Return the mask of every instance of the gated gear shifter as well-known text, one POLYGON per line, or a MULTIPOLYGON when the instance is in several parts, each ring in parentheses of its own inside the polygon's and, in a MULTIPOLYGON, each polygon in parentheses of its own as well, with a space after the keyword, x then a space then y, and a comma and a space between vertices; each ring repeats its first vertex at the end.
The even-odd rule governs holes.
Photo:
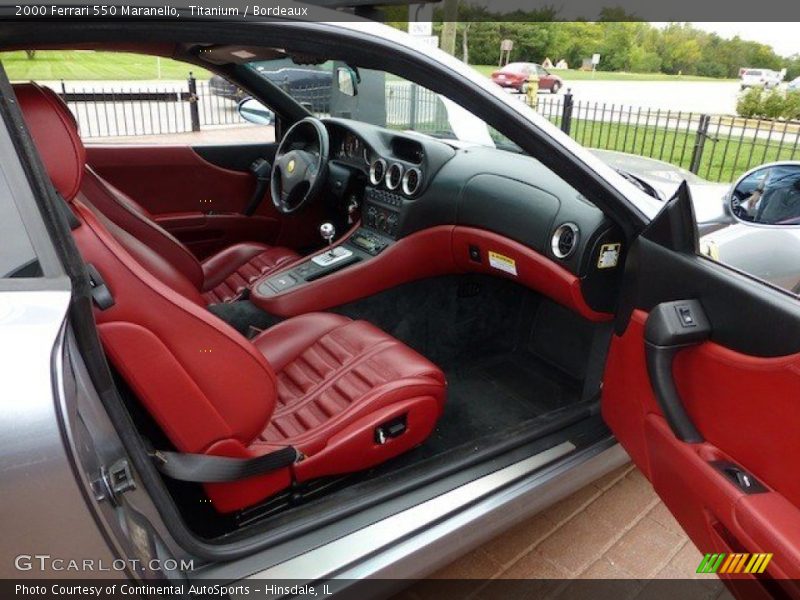
POLYGON ((327 267, 345 260, 349 259, 353 256, 353 252, 342 245, 337 246, 333 246, 333 242, 336 232, 334 225, 326 221, 320 226, 319 230, 321 237, 328 243, 328 250, 317 255, 310 260, 321 267, 327 267))
POLYGON ((333 241, 336 231, 333 223, 326 222, 321 225, 319 230, 322 238, 326 241, 328 245, 329 253, 333 256, 334 254, 332 246, 333 241))

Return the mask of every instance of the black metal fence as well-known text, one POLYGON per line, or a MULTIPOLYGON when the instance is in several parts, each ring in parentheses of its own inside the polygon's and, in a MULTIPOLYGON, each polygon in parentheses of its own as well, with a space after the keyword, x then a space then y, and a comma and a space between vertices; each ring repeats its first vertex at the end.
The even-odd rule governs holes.
MULTIPOLYGON (((538 112, 584 146, 621 152, 658 159, 684 168, 710 181, 729 182, 750 168, 769 161, 800 159, 800 121, 746 119, 733 116, 656 109, 576 100, 570 92, 563 95, 540 94, 532 101, 527 95, 518 95, 520 101, 532 103, 538 112)), ((190 76, 186 82, 154 86, 131 84, 126 89, 78 88, 62 84, 60 91, 77 118, 83 136, 89 138, 170 134, 246 125, 235 108, 243 94, 232 86, 196 80, 190 76)), ((436 94, 412 84, 391 81, 386 86, 386 120, 389 127, 437 133, 450 132, 447 110, 436 94)), ((327 114, 330 109, 330 87, 291 89, 286 90, 317 114, 327 114)))
MULTIPOLYGON (((712 115, 693 112, 653 109, 605 103, 575 101, 572 95, 568 93, 562 96, 539 96, 535 103, 536 110, 585 147, 612 150, 657 159, 682 167, 710 181, 729 182, 747 170, 765 162, 800 159, 800 122, 776 120, 748 119, 727 115, 712 115)), ((529 102, 526 96, 520 96, 523 101, 529 102)))
POLYGON ((192 75, 186 82, 156 86, 150 85, 129 84, 125 87, 84 86, 80 87, 68 86, 63 81, 59 92, 70 108, 78 121, 82 136, 88 138, 127 136, 139 136, 193 132, 212 127, 243 125, 248 124, 239 115, 236 108, 241 97, 235 92, 228 94, 213 90, 210 81, 197 81, 192 75))

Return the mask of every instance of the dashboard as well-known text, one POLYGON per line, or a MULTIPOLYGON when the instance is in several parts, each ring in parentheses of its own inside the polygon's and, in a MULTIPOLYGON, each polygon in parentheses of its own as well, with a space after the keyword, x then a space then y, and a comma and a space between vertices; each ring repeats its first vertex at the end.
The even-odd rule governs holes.
POLYGON ((619 266, 623 261, 622 232, 601 211, 566 182, 534 158, 513 152, 434 138, 413 132, 402 132, 347 119, 332 118, 323 120, 331 136, 331 162, 358 173, 364 186, 359 192, 362 226, 352 238, 352 243, 369 255, 375 256, 397 241, 418 232, 445 225, 474 228, 500 235, 541 255, 580 279, 582 292, 590 305, 598 310, 609 310, 616 294, 619 266))

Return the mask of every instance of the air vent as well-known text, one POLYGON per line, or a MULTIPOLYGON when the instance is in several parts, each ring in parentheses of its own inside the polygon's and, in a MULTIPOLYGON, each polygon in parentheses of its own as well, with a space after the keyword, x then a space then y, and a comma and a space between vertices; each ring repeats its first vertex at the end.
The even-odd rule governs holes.
POLYGON ((403 176, 403 167, 398 163, 393 163, 387 170, 385 178, 386 187, 390 190, 396 190, 400 186, 403 176))
POLYGON ((419 189, 422 179, 422 175, 420 170, 416 168, 409 168, 402 178, 402 191, 408 196, 413 196, 419 189))
POLYGON ((557 228, 554 233, 552 238, 551 247, 553 254, 560 259, 566 259, 574 252, 578 245, 579 229, 574 223, 564 223, 557 228))
POLYGON ((384 159, 378 158, 370 165, 369 178, 370 183, 374 186, 378 186, 383 181, 386 171, 387 164, 384 159))

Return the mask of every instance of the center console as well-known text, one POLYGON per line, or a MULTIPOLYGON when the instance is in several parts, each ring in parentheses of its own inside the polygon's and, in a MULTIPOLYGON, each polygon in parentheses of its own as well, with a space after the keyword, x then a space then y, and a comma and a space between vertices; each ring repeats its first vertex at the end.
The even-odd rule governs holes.
POLYGON ((368 187, 365 192, 365 197, 363 215, 363 220, 365 227, 376 231, 393 239, 397 238, 400 221, 400 212, 403 207, 403 197, 396 193, 386 190, 368 187))
MULTIPOLYGON (((379 254, 396 241, 400 220, 400 211, 402 207, 402 198, 389 192, 367 187, 362 215, 362 225, 345 239, 338 244, 311 256, 296 266, 258 281, 252 289, 258 295, 266 298, 282 294, 303 284, 317 280, 355 264, 369 260, 379 254)), ((323 238, 330 244, 335 233, 332 226, 326 223, 321 226, 320 231, 323 238)))

